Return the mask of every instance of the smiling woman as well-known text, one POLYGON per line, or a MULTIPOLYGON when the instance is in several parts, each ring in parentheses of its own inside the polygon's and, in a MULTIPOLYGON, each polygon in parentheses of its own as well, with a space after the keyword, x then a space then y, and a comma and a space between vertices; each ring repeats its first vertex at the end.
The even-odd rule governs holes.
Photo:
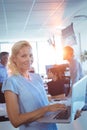
MULTIPOLYGON (((32 66, 33 67, 35 72, 37 73, 44 74, 46 73, 45 69, 45 65, 54 64, 61 63, 62 61, 62 50, 61 39, 60 37, 56 37, 55 39, 55 43, 56 47, 55 49, 50 45, 49 44, 46 40, 38 41, 39 42, 32 41, 31 43, 33 50, 34 63, 33 61, 32 66)), ((1 51, 7 50, 9 53, 10 55, 11 51, 11 48, 13 44, 13 42, 8 42, 10 43, 4 43, 0 44, 1 51)))
POLYGON ((52 123, 41 123, 37 122, 37 120, 49 112, 54 112, 61 109, 66 109, 66 106, 63 104, 52 104, 51 106, 48 100, 47 95, 45 90, 43 81, 40 75, 35 73, 31 73, 30 74, 29 69, 31 66, 33 57, 32 48, 29 42, 27 41, 17 41, 13 46, 11 50, 11 55, 9 59, 9 64, 8 66, 11 71, 11 74, 8 79, 4 81, 2 88, 2 92, 4 92, 6 103, 7 111, 9 119, 14 127, 19 127, 20 130, 45 130, 43 129, 50 130, 57 130, 57 128, 56 124, 52 123))

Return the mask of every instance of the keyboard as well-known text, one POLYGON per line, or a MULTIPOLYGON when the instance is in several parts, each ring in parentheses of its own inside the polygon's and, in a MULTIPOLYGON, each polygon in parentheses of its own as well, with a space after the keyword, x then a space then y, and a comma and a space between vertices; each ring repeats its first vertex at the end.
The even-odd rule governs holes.
POLYGON ((71 111, 71 106, 67 106, 67 109, 65 110, 59 111, 61 112, 57 114, 54 118, 55 119, 68 119, 70 117, 71 111))

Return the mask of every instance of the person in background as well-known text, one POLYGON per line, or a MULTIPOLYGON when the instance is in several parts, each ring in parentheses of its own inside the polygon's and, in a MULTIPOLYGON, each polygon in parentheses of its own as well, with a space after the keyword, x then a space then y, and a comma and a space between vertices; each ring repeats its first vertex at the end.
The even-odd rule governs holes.
POLYGON ((4 103, 5 101, 3 93, 1 91, 2 85, 4 80, 6 80, 8 76, 7 67, 7 65, 9 54, 8 52, 1 52, 0 55, 0 103, 4 103))
POLYGON ((71 84, 72 85, 82 78, 83 77, 83 73, 82 68, 80 61, 75 58, 74 53, 74 49, 70 46, 65 46, 63 49, 63 59, 68 61, 69 63, 70 74, 71 84))
MULTIPOLYGON (((82 68, 82 66, 79 60, 75 58, 74 51, 74 50, 70 45, 69 47, 68 45, 64 47, 63 50, 63 59, 68 61, 69 63, 70 75, 70 79, 71 85, 69 86, 71 86, 68 96, 71 96, 72 92, 72 88, 73 84, 77 82, 79 80, 84 76, 82 68)), ((81 115, 81 111, 78 110, 76 113, 76 115, 74 119, 76 119, 81 115)))
POLYGON ((8 116, 10 120, 14 127, 19 127, 19 130, 57 130, 56 124, 54 123, 41 123, 37 120, 39 119, 43 116, 49 112, 53 112, 62 109, 66 109, 66 106, 63 104, 50 104, 47 97, 46 92, 44 88, 43 80, 42 79, 40 75, 39 77, 39 74, 29 72, 29 67, 31 67, 33 55, 32 52, 32 48, 29 42, 27 41, 18 41, 13 45, 10 58, 9 57, 9 62, 8 66, 11 71, 11 74, 9 78, 3 83, 2 92, 4 92, 6 103, 8 116))
MULTIPOLYGON (((65 83, 66 85, 66 80, 64 76, 64 72, 65 68, 63 70, 63 66, 61 69, 61 67, 57 68, 59 67, 51 67, 53 68, 49 68, 48 71, 47 76, 48 74, 48 79, 53 79, 47 83, 48 87, 48 94, 52 95, 48 97, 50 102, 53 98, 55 101, 65 99, 66 98, 67 100, 66 96, 67 98, 64 86, 65 83)), ((77 110, 75 115, 74 120, 75 120, 81 116, 81 111, 79 110, 77 110)))
POLYGON ((0 55, 0 86, 2 86, 3 81, 8 77, 7 66, 9 54, 8 52, 1 52, 0 55))
POLYGON ((59 98, 57 97, 62 97, 60 98, 65 97, 65 93, 64 82, 65 84, 64 75, 64 71, 62 67, 62 69, 59 67, 60 68, 56 67, 51 67, 53 68, 49 68, 48 71, 47 75, 48 79, 51 79, 51 81, 47 82, 48 90, 48 94, 50 94, 53 98, 55 97, 59 98))

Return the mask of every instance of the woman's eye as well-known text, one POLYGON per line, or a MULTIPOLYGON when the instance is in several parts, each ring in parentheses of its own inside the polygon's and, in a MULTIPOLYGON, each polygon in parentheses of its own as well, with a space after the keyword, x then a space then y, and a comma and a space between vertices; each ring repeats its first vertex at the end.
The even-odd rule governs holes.
POLYGON ((33 57, 32 53, 31 55, 30 53, 29 57, 33 57))
POLYGON ((26 57, 26 55, 22 55, 21 57, 26 57))

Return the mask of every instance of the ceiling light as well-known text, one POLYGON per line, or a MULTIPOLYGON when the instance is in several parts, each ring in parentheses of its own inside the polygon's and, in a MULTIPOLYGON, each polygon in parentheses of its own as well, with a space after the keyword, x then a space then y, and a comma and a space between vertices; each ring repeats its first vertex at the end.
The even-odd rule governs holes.
POLYGON ((82 21, 87 20, 87 15, 77 15, 73 17, 73 20, 76 21, 82 21))

